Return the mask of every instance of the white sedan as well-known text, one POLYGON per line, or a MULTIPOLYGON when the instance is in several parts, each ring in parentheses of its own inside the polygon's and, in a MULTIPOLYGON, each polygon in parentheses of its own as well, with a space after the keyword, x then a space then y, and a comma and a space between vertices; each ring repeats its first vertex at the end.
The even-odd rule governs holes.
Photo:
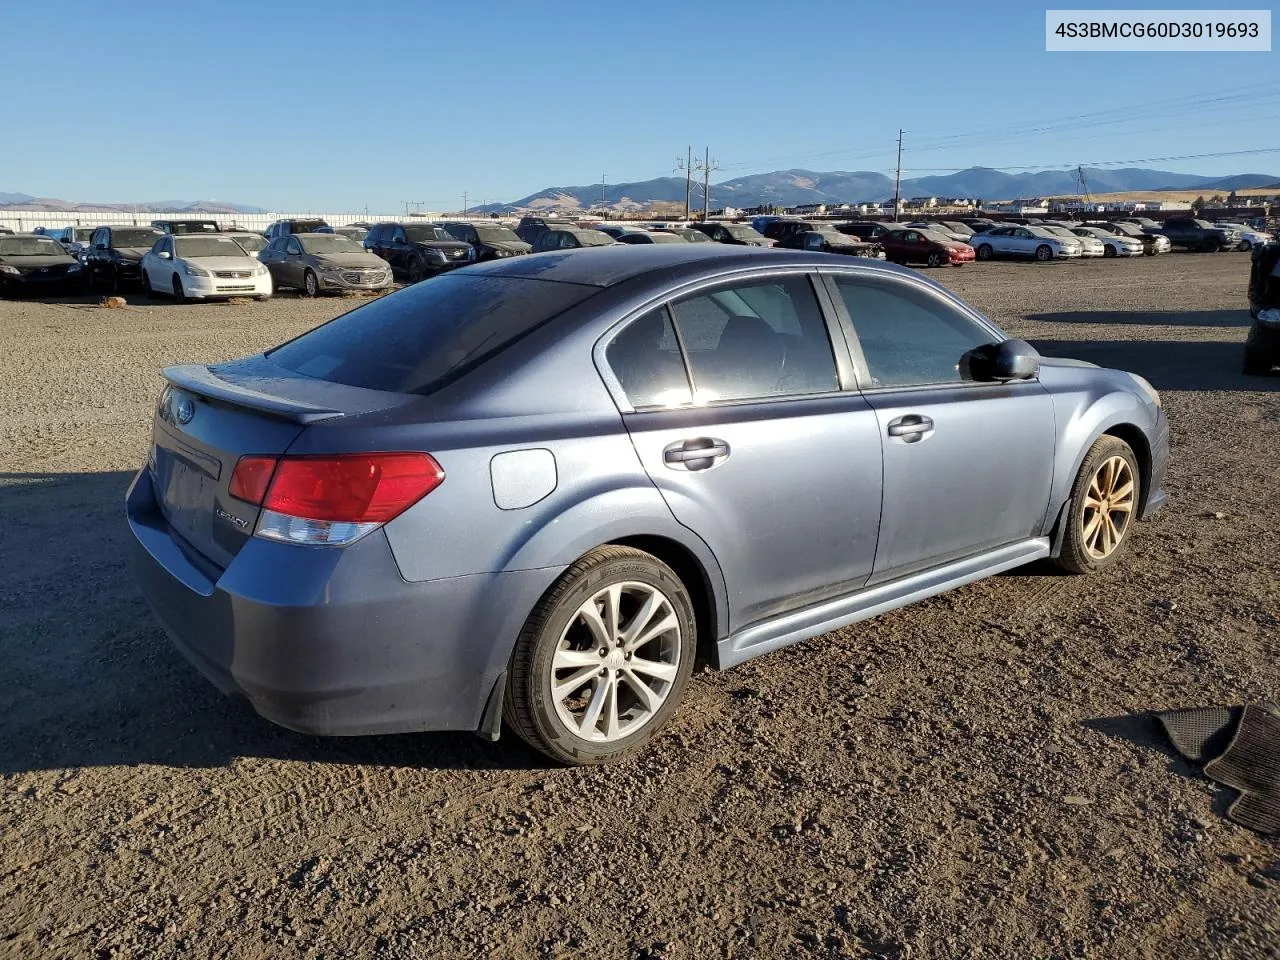
POLYGON ((1041 227, 1017 225, 1008 225, 994 228, 972 237, 968 242, 974 248, 978 260, 989 260, 997 256, 1028 257, 1041 261, 1065 258, 1077 258, 1081 256, 1081 244, 1079 238, 1068 238, 1057 236, 1041 227))
POLYGON ((217 234, 167 235, 159 238, 142 260, 141 271, 144 290, 151 295, 170 295, 180 302, 192 299, 226 298, 243 296, 264 299, 274 292, 269 270, 231 237, 217 234))
POLYGON ((1143 241, 1133 237, 1108 232, 1099 228, 1085 226, 1075 228, 1072 232, 1081 237, 1092 237, 1102 242, 1104 246, 1104 255, 1108 257, 1125 256, 1142 256, 1144 252, 1144 245, 1143 241))
POLYGON ((1081 257, 1101 257, 1105 255, 1105 248, 1103 242, 1091 234, 1085 233, 1079 233, 1066 227, 1051 225, 1046 225, 1040 228, 1057 236, 1075 239, 1081 244, 1081 257))
POLYGON ((1236 249, 1249 251, 1255 246, 1264 245, 1272 241, 1273 237, 1262 231, 1258 230, 1241 223, 1220 221, 1213 224, 1218 227, 1233 229, 1241 234, 1241 240, 1236 249))

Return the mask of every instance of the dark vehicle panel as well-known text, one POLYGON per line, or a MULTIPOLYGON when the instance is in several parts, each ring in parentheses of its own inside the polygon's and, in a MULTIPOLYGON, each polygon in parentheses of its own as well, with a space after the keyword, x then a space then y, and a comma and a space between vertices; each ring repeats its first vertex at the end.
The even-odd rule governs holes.
POLYGON ((96 229, 82 258, 90 289, 102 286, 111 291, 117 291, 125 286, 139 283, 141 278, 141 260, 163 233, 155 228, 128 226, 103 226, 96 229))
POLYGON ((537 253, 557 250, 564 251, 600 246, 610 246, 617 242, 609 234, 593 229, 557 228, 543 231, 533 246, 533 252, 537 253))
POLYGON ((363 242, 365 248, 389 263, 395 277, 413 283, 474 261, 475 253, 471 245, 457 239, 444 228, 434 223, 419 221, 415 222, 386 222, 375 224, 363 242))
POLYGON ((448 221, 440 224, 449 234, 458 240, 469 244, 475 252, 474 259, 479 262, 526 254, 532 251, 532 245, 521 239, 515 232, 500 224, 464 221, 448 221))
POLYGON ((576 222, 566 218, 548 218, 532 216, 522 217, 514 231, 521 240, 531 245, 535 244, 539 236, 548 229, 567 228, 576 228, 576 222))
POLYGON ((713 241, 728 245, 769 247, 774 242, 746 224, 715 222, 691 223, 690 228, 701 232, 713 241))
POLYGON ((183 219, 163 219, 150 221, 152 227, 166 234, 173 234, 216 233, 221 232, 219 224, 213 220, 183 219))

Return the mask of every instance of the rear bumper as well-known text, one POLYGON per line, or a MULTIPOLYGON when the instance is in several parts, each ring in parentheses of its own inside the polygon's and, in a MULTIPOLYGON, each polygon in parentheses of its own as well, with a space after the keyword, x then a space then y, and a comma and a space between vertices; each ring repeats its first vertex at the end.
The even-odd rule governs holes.
POLYGON ((381 530, 346 548, 308 548, 252 538, 223 572, 212 568, 174 535, 156 504, 149 472, 144 468, 135 478, 126 498, 133 564, 140 589, 173 643, 206 678, 224 692, 246 696, 260 716, 290 729, 319 736, 479 729, 486 699, 504 670, 524 619, 558 572, 552 569, 460 577, 408 584, 401 576, 381 530))

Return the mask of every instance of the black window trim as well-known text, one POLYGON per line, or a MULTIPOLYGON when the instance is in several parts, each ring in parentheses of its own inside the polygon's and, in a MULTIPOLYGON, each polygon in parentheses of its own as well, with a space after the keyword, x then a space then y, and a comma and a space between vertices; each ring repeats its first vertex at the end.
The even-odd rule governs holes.
POLYGON ((850 352, 850 344, 836 307, 820 272, 809 266, 794 265, 763 270, 758 267, 742 268, 688 282, 650 298, 641 305, 630 310, 597 339, 592 352, 594 364, 623 415, 670 411, 665 407, 649 405, 638 407, 633 405, 607 359, 607 349, 626 327, 660 307, 664 309, 676 333, 687 380, 691 390, 695 381, 689 366, 686 352, 670 307, 671 303, 717 288, 766 282, 798 275, 807 277, 822 316, 831 346, 837 374, 838 389, 824 392, 710 401, 669 409, 683 412, 759 404, 789 403, 826 400, 859 393, 857 369, 850 352))
MULTIPOLYGON (((863 282, 900 285, 921 292, 942 306, 955 310, 989 333, 995 343, 1007 340, 1009 335, 961 299, 948 292, 938 290, 921 279, 905 276, 896 276, 852 267, 840 268, 823 267, 818 272, 827 288, 834 311, 838 317, 852 355, 861 394, 880 395, 911 392, 960 389, 975 390, 1007 389, 1007 383, 958 380, 923 384, 874 386, 859 339, 836 282, 840 278, 863 282)), ((1039 382, 1037 376, 1027 382, 1039 382)))

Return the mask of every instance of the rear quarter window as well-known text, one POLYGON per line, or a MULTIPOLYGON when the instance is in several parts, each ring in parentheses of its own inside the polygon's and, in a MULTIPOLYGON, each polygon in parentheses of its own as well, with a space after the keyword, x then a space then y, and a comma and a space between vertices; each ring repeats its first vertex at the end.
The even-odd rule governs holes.
POLYGON ((400 393, 430 393, 503 351, 507 346, 599 291, 598 287, 525 278, 477 276, 456 273, 421 282, 398 293, 371 302, 268 352, 273 362, 302 375, 363 388, 400 393))

